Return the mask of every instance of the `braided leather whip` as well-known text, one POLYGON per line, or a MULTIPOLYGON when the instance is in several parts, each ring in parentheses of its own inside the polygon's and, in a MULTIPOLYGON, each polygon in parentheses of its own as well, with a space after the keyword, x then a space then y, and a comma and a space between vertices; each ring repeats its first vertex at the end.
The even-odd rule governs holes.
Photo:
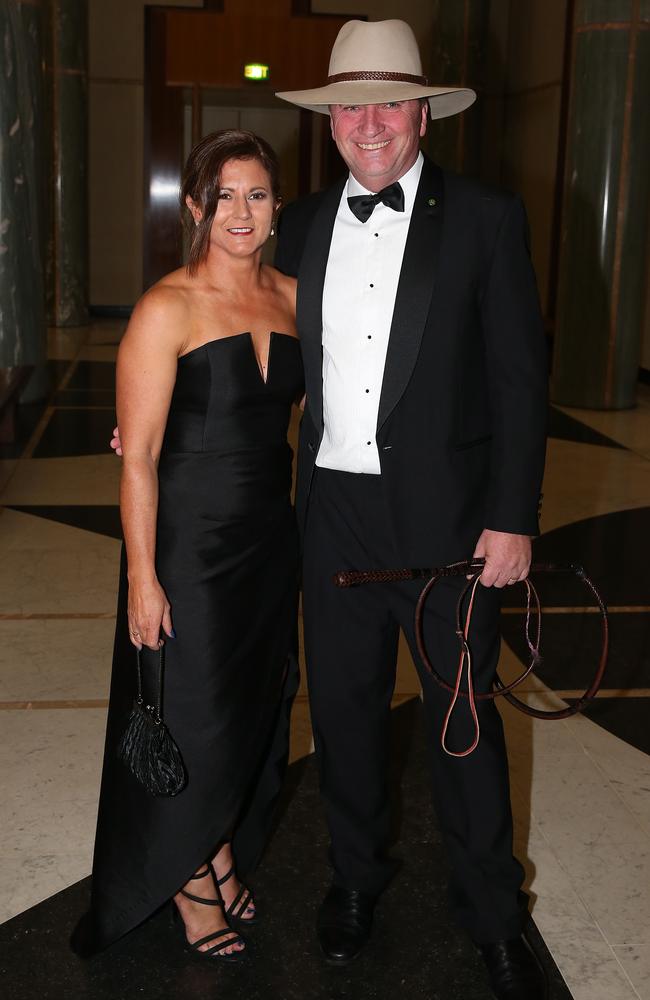
POLYGON ((522 582, 527 591, 526 640, 531 657, 528 667, 510 684, 503 683, 497 674, 494 681, 495 690, 484 693, 473 693, 471 679, 471 664, 468 636, 471 608, 479 577, 484 565, 484 559, 474 559, 460 562, 437 568, 420 568, 391 570, 341 571, 334 575, 335 584, 343 588, 365 584, 422 580, 426 581, 417 603, 415 613, 415 633, 418 650, 425 667, 439 686, 454 696, 448 717, 458 697, 480 700, 492 699, 502 696, 524 714, 540 719, 565 719, 581 711, 595 696, 601 684, 607 663, 609 640, 609 629, 607 608, 601 596, 581 565, 574 564, 536 563, 531 564, 528 578, 522 582), (575 703, 559 710, 544 710, 532 707, 511 693, 541 661, 539 646, 541 635, 541 607, 538 594, 530 577, 541 573, 570 574, 577 576, 593 595, 600 611, 602 643, 598 665, 589 686, 575 703), (458 599, 456 610, 456 629, 461 649, 459 677, 455 686, 448 684, 438 673, 428 657, 423 632, 423 611, 430 592, 439 580, 450 576, 465 576, 469 578, 458 599), (459 690, 460 676, 465 658, 468 658, 468 691, 459 690), (536 634, 533 641, 530 635, 531 607, 537 617, 536 634), (470 606, 466 623, 462 623, 464 600, 470 593, 470 606))

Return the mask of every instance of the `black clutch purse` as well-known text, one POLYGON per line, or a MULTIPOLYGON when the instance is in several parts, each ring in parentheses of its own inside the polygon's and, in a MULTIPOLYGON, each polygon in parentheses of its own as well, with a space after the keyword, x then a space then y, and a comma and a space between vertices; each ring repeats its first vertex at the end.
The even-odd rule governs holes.
POLYGON ((186 770, 179 750, 162 718, 161 712, 164 665, 164 646, 160 646, 158 657, 154 704, 146 704, 143 695, 142 670, 142 653, 137 649, 137 691, 129 721, 118 748, 118 755, 148 792, 155 796, 174 796, 184 789, 187 779, 186 770))

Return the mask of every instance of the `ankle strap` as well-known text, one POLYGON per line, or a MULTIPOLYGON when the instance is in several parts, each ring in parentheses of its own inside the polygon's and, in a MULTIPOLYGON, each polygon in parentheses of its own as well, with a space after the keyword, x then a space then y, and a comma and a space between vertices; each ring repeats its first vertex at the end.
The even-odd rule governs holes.
POLYGON ((182 888, 179 893, 186 898, 198 903, 209 906, 213 906, 224 907, 224 902, 220 899, 208 899, 194 895, 182 888))
POLYGON ((209 874, 211 870, 209 865, 207 865, 205 871, 200 873, 196 873, 190 876, 190 880, 195 880, 204 878, 205 876, 209 874))
POLYGON ((234 866, 229 869, 229 870, 225 875, 217 879, 217 885, 220 886, 226 882, 234 875, 235 871, 234 866))

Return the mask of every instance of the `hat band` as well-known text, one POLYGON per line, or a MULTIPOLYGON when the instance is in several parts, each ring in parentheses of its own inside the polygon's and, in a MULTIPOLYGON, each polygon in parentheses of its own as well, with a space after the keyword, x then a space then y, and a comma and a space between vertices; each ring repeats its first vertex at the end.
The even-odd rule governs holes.
POLYGON ((338 73, 328 77, 328 83, 348 82, 359 81, 378 81, 401 82, 427 86, 428 82, 426 77, 415 75, 396 72, 380 71, 355 71, 357 72, 338 73))

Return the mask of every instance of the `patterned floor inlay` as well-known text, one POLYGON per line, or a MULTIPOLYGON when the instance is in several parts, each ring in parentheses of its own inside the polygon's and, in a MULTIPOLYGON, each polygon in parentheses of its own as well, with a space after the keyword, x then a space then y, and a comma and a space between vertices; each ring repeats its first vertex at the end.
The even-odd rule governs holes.
MULTIPOLYGON (((13 1000, 187 997, 264 1000, 377 1000, 403 994, 428 1000, 488 1000, 483 974, 464 938, 449 925, 443 903, 444 862, 424 783, 425 769, 419 732, 410 748, 408 734, 416 723, 418 680, 409 655, 402 650, 393 706, 396 731, 395 775, 405 776, 400 848, 406 864, 383 902, 373 943, 358 965, 342 973, 322 968, 312 933, 315 906, 326 880, 324 833, 314 771, 312 735, 304 680, 293 710, 288 807, 256 883, 265 920, 252 940, 252 961, 246 969, 205 969, 187 963, 170 938, 164 914, 100 962, 82 966, 67 950, 67 936, 88 886, 77 881, 89 871, 109 684, 120 531, 117 501, 121 465, 107 447, 115 421, 115 355, 125 321, 49 333, 48 385, 44 401, 19 407, 17 443, 0 449, 0 556, 5 584, 0 595, 0 774, 3 820, 0 826, 0 921, 42 900, 47 901, 0 928, 1 971, 13 1000)), ((582 563, 609 602, 612 653, 600 695, 586 713, 563 722, 537 722, 502 704, 510 756, 516 851, 525 864, 537 924, 577 1000, 649 1000, 650 749, 648 745, 650 592, 644 559, 650 530, 650 390, 641 388, 637 410, 611 413, 551 407, 542 537, 535 542, 535 559, 582 563)), ((541 708, 562 704, 544 682, 567 702, 581 695, 596 661, 599 625, 593 600, 583 586, 565 576, 537 578, 544 609, 543 668, 525 681, 521 698, 541 708)), ((502 677, 520 673, 523 587, 505 593, 502 677)), ((570 997, 551 962, 555 999, 570 997)), ((298 423, 289 432, 295 448, 298 423)))
MULTIPOLYGON (((634 746, 650 756, 650 704, 647 699, 650 693, 646 691, 641 696, 636 692, 630 692, 623 698, 617 693, 615 697, 608 697, 609 692, 604 691, 582 712, 585 716, 622 740, 634 746)), ((565 700, 572 701, 571 697, 565 700)))
MULTIPOLYGON (((649 536, 650 507, 615 512, 567 525, 537 539, 534 548, 534 560, 556 562, 571 561, 584 562, 586 570, 599 589, 606 603, 611 602, 609 621, 609 655, 602 687, 611 693, 627 691, 627 696, 606 697, 604 691, 586 711, 588 718, 644 752, 650 753, 649 728, 642 720, 649 706, 642 695, 638 698, 630 692, 647 690, 650 685, 650 613, 647 603, 631 603, 649 597, 646 547, 641 541, 649 536)), ((575 698, 588 687, 598 664, 602 639, 602 623, 593 604, 586 610, 579 605, 591 596, 580 582, 571 576, 541 574, 534 578, 544 605, 542 641, 543 664, 535 675, 556 692, 567 692, 566 698, 575 698)), ((523 664, 529 659, 520 615, 513 613, 522 600, 515 592, 504 595, 509 606, 502 618, 504 636, 523 664)))
MULTIPOLYGON (((419 702, 412 699, 393 713, 394 768, 391 781, 393 798, 398 798, 401 779, 401 822, 396 853, 404 860, 401 870, 378 906, 371 942, 356 962, 343 969, 329 968, 320 957, 314 931, 315 911, 328 885, 327 842, 313 757, 291 765, 279 825, 254 884, 262 921, 249 934, 250 960, 238 967, 196 962, 186 955, 169 922, 168 908, 103 955, 85 963, 69 952, 68 937, 89 896, 87 879, 56 895, 0 927, 6 990, 13 1000, 37 1000, 47 996, 157 1000, 185 997, 201 1000, 306 1000, 386 1000, 403 995, 415 1000, 492 1000, 481 961, 466 936, 450 923, 445 904, 446 863, 430 802, 419 702)), ((534 926, 530 931, 552 983, 550 1000, 568 1000, 572 997, 534 926)))
POLYGON ((111 537, 117 539, 122 539, 122 534, 119 507, 112 505, 72 505, 40 506, 10 505, 10 509, 18 511, 111 537))
POLYGON ((588 426, 552 405, 549 409, 548 428, 549 437, 589 444, 618 448, 624 447, 614 440, 588 426))

